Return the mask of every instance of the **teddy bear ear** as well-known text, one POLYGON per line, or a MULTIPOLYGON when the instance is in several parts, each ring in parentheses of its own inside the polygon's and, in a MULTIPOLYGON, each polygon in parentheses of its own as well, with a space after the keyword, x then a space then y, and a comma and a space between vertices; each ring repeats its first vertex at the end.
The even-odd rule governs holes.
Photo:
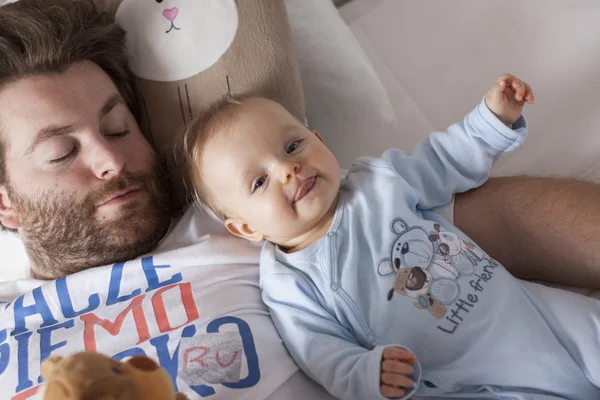
POLYGON ((392 232, 396 234, 399 234, 406 230, 408 227, 407 223, 403 220, 399 218, 397 218, 392 222, 391 227, 392 232))
POLYGON ((431 234, 430 236, 429 234, 429 239, 431 242, 435 242, 439 240, 440 237, 439 234, 431 234))
POLYGON ((391 261, 388 259, 384 259, 383 261, 382 259, 378 265, 378 271, 379 275, 384 276, 390 275, 390 274, 394 273, 394 269, 393 269, 391 261))
POLYGON ((156 362, 150 358, 145 356, 134 356, 129 360, 125 363, 139 370, 147 372, 151 372, 156 370, 160 368, 156 362))
POLYGON ((54 370, 59 363, 63 360, 63 356, 51 356, 42 363, 41 368, 41 374, 44 380, 48 380, 54 370))

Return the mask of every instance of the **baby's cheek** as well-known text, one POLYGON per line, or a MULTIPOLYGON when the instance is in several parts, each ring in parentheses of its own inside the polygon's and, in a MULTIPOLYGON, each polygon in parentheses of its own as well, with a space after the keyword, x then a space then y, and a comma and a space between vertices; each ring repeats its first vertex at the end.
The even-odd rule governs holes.
POLYGON ((294 217, 291 206, 287 202, 277 201, 265 202, 261 207, 249 211, 253 214, 253 218, 261 218, 260 224, 271 231, 285 231, 291 227, 290 225, 294 222, 294 217))
POLYGON ((270 222, 274 220, 285 219, 286 217, 285 209, 284 209, 279 201, 268 200, 263 202, 261 206, 249 211, 253 212, 262 219, 266 221, 270 222))

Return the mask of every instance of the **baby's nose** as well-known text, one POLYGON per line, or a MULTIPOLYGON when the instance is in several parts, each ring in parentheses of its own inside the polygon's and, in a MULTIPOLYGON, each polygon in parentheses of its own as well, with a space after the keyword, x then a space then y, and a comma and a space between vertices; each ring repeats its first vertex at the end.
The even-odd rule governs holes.
POLYGON ((298 164, 292 163, 285 163, 282 169, 282 179, 284 182, 288 182, 290 180, 298 173, 299 169, 300 168, 298 164))

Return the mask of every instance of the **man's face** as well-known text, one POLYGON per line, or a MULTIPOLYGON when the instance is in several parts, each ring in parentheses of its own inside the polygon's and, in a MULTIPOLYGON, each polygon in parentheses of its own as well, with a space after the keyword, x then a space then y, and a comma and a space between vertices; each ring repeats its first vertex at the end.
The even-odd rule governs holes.
POLYGON ((135 120, 111 79, 95 64, 81 61, 60 75, 27 77, 10 84, 0 91, 0 137, 4 144, 7 182, 0 187, 0 221, 7 228, 17 229, 26 246, 35 275, 44 278, 57 278, 91 267, 129 260, 153 249, 165 232, 170 220, 164 177, 157 163, 156 155, 141 133, 135 120))

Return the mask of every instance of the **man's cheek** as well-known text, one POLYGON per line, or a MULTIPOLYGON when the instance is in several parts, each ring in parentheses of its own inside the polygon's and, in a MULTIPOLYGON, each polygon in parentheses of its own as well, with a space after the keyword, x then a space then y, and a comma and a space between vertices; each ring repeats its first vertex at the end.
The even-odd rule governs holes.
POLYGON ((127 152, 123 152, 122 156, 125 161, 125 171, 129 173, 137 174, 142 173, 147 174, 153 172, 152 169, 153 165, 152 162, 152 158, 149 153, 144 148, 140 148, 137 151, 133 150, 128 150, 127 152))

